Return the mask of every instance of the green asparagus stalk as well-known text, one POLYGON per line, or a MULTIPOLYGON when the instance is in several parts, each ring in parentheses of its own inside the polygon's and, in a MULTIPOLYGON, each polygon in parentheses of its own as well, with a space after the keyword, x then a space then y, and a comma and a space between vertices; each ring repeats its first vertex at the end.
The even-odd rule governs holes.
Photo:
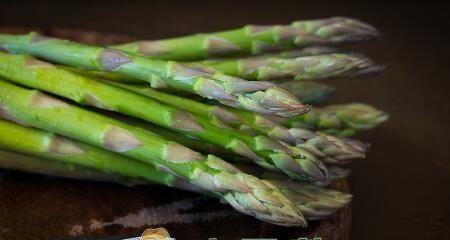
POLYGON ((142 84, 148 85, 148 83, 147 82, 142 80, 124 77, 120 75, 116 74, 112 72, 106 72, 102 71, 90 70, 80 69, 72 67, 68 67, 63 65, 59 65, 58 67, 65 70, 73 72, 77 74, 84 75, 87 77, 96 78, 106 79, 113 82, 117 82, 126 84, 139 85, 144 85, 142 84))
MULTIPOLYGON (((34 128, 24 127, 14 123, 0 120, 0 148, 21 153, 39 157, 52 159, 53 161, 65 163, 69 166, 75 165, 90 168, 105 173, 119 174, 124 177, 129 178, 140 179, 155 182, 173 187, 177 186, 179 181, 177 177, 163 172, 159 172, 151 165, 142 162, 127 158, 115 153, 111 152, 60 136, 34 128)), ((44 165, 41 166, 35 164, 24 167, 33 168, 38 168, 42 167, 42 171, 46 170, 44 165)), ((55 168, 51 173, 65 170, 62 168, 55 168)), ((3 108, 2 114, 6 114, 5 108, 3 108)), ((87 176, 91 172, 86 172, 87 176)))
POLYGON ((149 87, 135 86, 117 83, 110 83, 114 85, 148 97, 169 105, 173 106, 194 114, 200 116, 211 119, 215 123, 221 125, 223 123, 241 130, 246 130, 245 127, 249 127, 251 131, 255 130, 255 126, 262 131, 259 132, 272 138, 288 142, 293 144, 297 142, 294 136, 283 126, 272 121, 265 123, 266 119, 259 115, 255 114, 256 115, 248 114, 252 117, 246 117, 243 113, 239 115, 240 111, 235 111, 231 108, 226 108, 208 104, 166 93, 161 92, 149 87), (251 127, 246 124, 251 123, 251 127))
POLYGON ((309 131, 305 129, 297 129, 295 128, 289 129, 256 113, 231 108, 227 109, 221 108, 164 93, 159 92, 151 88, 139 88, 139 87, 116 83, 116 85, 149 97, 200 116, 211 118, 217 123, 217 119, 243 131, 250 135, 257 137, 260 134, 278 140, 285 142, 291 145, 296 145, 301 149, 291 146, 285 145, 294 155, 305 156, 310 156, 306 159, 314 159, 317 157, 327 163, 338 164, 345 163, 354 158, 364 158, 366 150, 365 145, 356 140, 351 142, 322 134, 309 131), (304 152, 305 149, 310 152, 304 152))
POLYGON ((372 38, 378 36, 378 31, 371 26, 354 19, 343 17, 332 17, 334 18, 298 21, 294 22, 289 25, 271 25, 267 26, 249 25, 236 29, 219 32, 198 34, 187 36, 161 40, 149 41, 140 41, 114 46, 115 48, 138 53, 159 59, 172 60, 196 60, 209 58, 235 56, 238 55, 254 55, 286 49, 290 49, 321 44, 333 44, 337 43, 358 41, 372 38))
POLYGON ((326 178, 326 167, 318 160, 314 158, 309 158, 305 155, 295 155, 279 143, 264 136, 249 136, 239 131, 217 126, 208 119, 189 114, 171 106, 162 104, 154 100, 138 94, 66 71, 27 56, 6 54, 0 53, 0 75, 9 80, 28 87, 43 90, 72 100, 80 104, 92 106, 102 109, 118 112, 151 122, 164 127, 171 128, 177 131, 195 136, 203 140, 208 141, 252 160, 259 165, 269 169, 282 171, 293 178, 317 180, 326 178))
POLYGON ((256 177, 245 174, 230 164, 212 155, 204 156, 175 142, 170 141, 144 129, 131 126, 116 120, 76 107, 35 90, 28 90, 0 80, 0 103, 2 116, 35 127, 76 139, 80 141, 118 153, 154 166, 158 169, 172 173, 198 187, 217 195, 226 201, 236 209, 241 212, 265 221, 280 225, 291 226, 305 226, 306 224, 300 212, 279 190, 266 184, 256 177))
POLYGON ((187 97, 201 101, 203 100, 203 97, 189 92, 177 90, 178 89, 169 88, 165 85, 157 85, 159 84, 154 85, 144 81, 136 79, 127 78, 117 74, 110 72, 105 72, 93 70, 88 70, 69 67, 61 65, 57 65, 57 67, 92 79, 101 80, 105 81, 109 83, 118 83, 126 85, 124 86, 131 85, 137 87, 145 88, 149 88, 149 87, 157 89, 164 92, 181 96, 187 97))
MULTIPOLYGON (((312 81, 284 81, 286 82, 279 83, 278 86, 288 91, 298 98, 302 102, 306 104, 316 105, 321 103, 328 99, 335 90, 334 88, 325 84, 320 83, 312 81)), ((146 83, 141 81, 139 82, 128 79, 119 79, 116 75, 110 76, 106 76, 102 73, 106 72, 94 72, 63 67, 62 68, 90 78, 95 78, 99 80, 105 80, 110 83, 118 83, 123 89, 130 85, 135 88, 135 93, 138 88, 146 89, 150 86, 146 83)), ((196 100, 197 101, 202 101, 202 98, 200 96, 185 92, 178 91, 174 89, 166 88, 158 88, 157 91, 196 100)), ((152 90, 156 87, 151 86, 152 90)))
MULTIPOLYGON (((189 148, 204 154, 212 154, 227 159, 225 160, 233 159, 239 156, 241 158, 241 156, 235 154, 231 151, 227 149, 218 146, 209 142, 206 142, 194 136, 187 134, 182 134, 167 128, 164 128, 139 119, 133 118, 119 114, 107 112, 101 113, 115 119, 119 120, 133 126, 142 128, 152 132, 165 138, 181 144, 189 148)), ((244 156, 242 162, 249 161, 244 156)))
MULTIPOLYGON (((278 86, 288 91, 298 98, 302 102, 306 104, 316 105, 325 101, 336 90, 332 87, 321 83, 310 81, 284 81, 286 82, 279 83, 278 86)), ((106 72, 84 70, 62 66, 58 66, 58 67, 75 73, 81 75, 83 75, 89 78, 94 78, 100 80, 106 80, 113 83, 121 83, 118 85, 125 89, 128 85, 134 86, 134 91, 140 88, 146 89, 150 87, 146 82, 134 79, 124 78, 112 73, 106 72)), ((174 89, 162 88, 157 90, 167 93, 201 100, 201 97, 190 93, 178 91, 174 89)), ((157 86, 153 87, 151 88, 159 88, 157 86)))
POLYGON ((371 129, 386 121, 389 117, 388 114, 369 105, 361 103, 349 103, 347 104, 340 104, 332 105, 322 108, 317 107, 313 109, 308 113, 302 116, 290 118, 279 118, 278 120, 284 125, 288 127, 305 128, 323 132, 328 134, 342 136, 352 136, 358 131, 371 129))
POLYGON ((364 57, 350 54, 336 54, 319 55, 315 56, 300 57, 291 59, 270 57, 268 58, 255 57, 255 58, 209 60, 204 61, 194 62, 192 66, 202 66, 222 72, 226 74, 239 77, 250 80, 268 81, 273 80, 287 79, 300 80, 311 80, 355 76, 378 71, 380 68, 376 66, 368 59, 364 57))
POLYGON ((321 103, 325 101, 335 90, 334 88, 327 85, 315 82, 309 81, 287 81, 278 85, 282 88, 289 91, 294 95, 300 99, 303 103, 307 104, 316 105, 321 103))
MULTIPOLYGON (((144 180, 142 179, 125 179, 121 176, 116 174, 102 172, 77 165, 64 162, 54 161, 49 158, 35 157, 5 150, 0 149, 0 168, 2 168, 30 173, 41 174, 65 178, 86 180, 95 181, 120 183, 128 186, 146 184, 154 184, 158 182, 144 180)), ((286 184, 277 180, 264 179, 264 181, 283 187, 280 190, 290 197, 290 200, 294 203, 297 208, 302 209, 306 214, 304 215, 307 220, 315 220, 324 218, 337 211, 345 205, 345 201, 350 201, 352 195, 325 188, 319 187, 309 184, 286 184)), ((183 185, 179 184, 175 186, 192 191, 193 186, 189 184, 183 185)), ((149 171, 148 174, 155 170, 157 174, 162 174, 155 169, 149 171)), ((43 155, 39 151, 37 155, 43 155)), ((198 189, 199 193, 202 193, 201 189, 198 189)), ((183 182, 179 178, 178 181, 183 182)))
MULTIPOLYGON (((184 97, 180 97, 176 95, 171 94, 158 91, 148 86, 126 84, 114 82, 107 82, 110 84, 153 99, 165 104, 178 108, 187 112, 210 119, 217 123, 221 123, 232 126, 243 124, 244 120, 237 115, 223 107, 214 105, 207 104, 184 97)), ((94 80, 103 81, 104 79, 98 78, 94 80)))
POLYGON ((17 171, 37 174, 60 177, 64 178, 90 180, 105 182, 113 182, 122 183, 126 185, 130 185, 130 179, 124 177, 111 172, 112 173, 107 173, 99 171, 95 171, 91 169, 67 162, 53 161, 48 159, 40 158, 15 152, 5 150, 0 148, 0 168, 17 171))
MULTIPOLYGON (((308 56, 312 56, 326 54, 334 53, 338 52, 336 49, 328 47, 322 46, 314 46, 312 47, 306 47, 301 49, 297 49, 288 51, 283 51, 276 53, 261 55, 257 57, 262 59, 273 57, 284 58, 292 58, 308 56)), ((72 71, 78 74, 85 75, 89 77, 100 78, 109 80, 115 82, 123 83, 128 84, 136 84, 145 83, 147 82, 137 79, 127 78, 110 72, 106 72, 91 70, 85 70, 63 66, 58 66, 61 68, 72 71)), ((163 86, 156 84, 151 87, 158 88, 166 88, 163 86)), ((293 93, 302 94, 298 91, 293 93)), ((252 57, 253 59, 258 58, 256 57, 252 57)), ((179 94, 183 92, 178 91, 179 94)), ((285 89, 289 91, 289 89, 283 88, 285 89)), ((188 92, 184 94, 189 94, 188 92)))
POLYGON ((253 82, 215 72, 207 72, 201 69, 190 67, 180 63, 146 58, 139 55, 101 47, 85 45, 69 41, 40 36, 36 33, 31 33, 27 35, 16 35, 0 34, 0 47, 14 53, 27 53, 46 60, 69 66, 93 70, 113 72, 126 77, 147 81, 153 85, 161 85, 193 93, 203 97, 215 100, 227 105, 267 114, 282 116, 294 116, 308 111, 309 107, 303 105, 295 96, 271 83, 263 82, 253 82))

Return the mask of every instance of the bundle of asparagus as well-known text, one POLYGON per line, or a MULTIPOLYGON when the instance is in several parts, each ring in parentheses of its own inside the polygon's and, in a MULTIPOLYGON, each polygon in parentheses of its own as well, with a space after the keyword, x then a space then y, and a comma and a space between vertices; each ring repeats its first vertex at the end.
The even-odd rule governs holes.
POLYGON ((274 224, 286 226, 306 226, 306 220, 322 219, 336 212, 350 202, 352 195, 327 188, 330 182, 347 177, 350 171, 344 165, 355 159, 365 158, 367 145, 355 139, 342 138, 354 135, 358 131, 372 128, 387 120, 387 114, 368 105, 359 103, 332 105, 321 108, 304 105, 322 103, 334 89, 326 85, 308 80, 353 76, 381 70, 363 55, 341 53, 336 49, 320 45, 361 40, 377 36, 378 32, 372 27, 355 19, 335 18, 295 22, 288 26, 258 26, 250 25, 240 29, 154 41, 143 41, 108 47, 93 46, 42 36, 36 33, 21 35, 0 34, 0 64, 0 119, 0 156, 0 167, 28 172, 80 179, 116 182, 128 185, 143 184, 161 184, 219 198, 240 212, 274 224), (294 80, 277 84, 281 80, 294 80), (72 102, 76 103, 87 108, 75 106, 72 102))

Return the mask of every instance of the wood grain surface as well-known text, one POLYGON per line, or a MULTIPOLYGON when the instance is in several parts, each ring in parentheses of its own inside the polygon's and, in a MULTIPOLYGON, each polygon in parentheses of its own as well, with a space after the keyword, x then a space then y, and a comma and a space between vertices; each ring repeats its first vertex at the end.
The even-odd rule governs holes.
MULTIPOLYGON (((359 134, 357 138, 373 144, 367 159, 352 164, 353 171, 349 183, 353 194, 351 239, 358 240, 401 239, 415 240, 450 239, 450 100, 449 39, 448 24, 450 20, 448 7, 436 1, 380 1, 370 0, 348 1, 307 1, 303 0, 287 1, 228 1, 223 0, 207 1, 103 1, 99 0, 79 1, 6 1, 0 7, 0 26, 35 27, 45 29, 57 28, 80 29, 132 36, 136 38, 157 39, 193 33, 220 30, 241 26, 248 23, 261 24, 288 23, 294 20, 338 16, 351 16, 371 23, 383 32, 383 37, 377 41, 343 46, 343 48, 364 53, 386 67, 383 74, 364 79, 334 79, 326 82, 339 90, 327 103, 339 103, 353 101, 361 101, 369 103, 388 112, 391 116, 390 121, 375 130, 359 134)), ((62 193, 96 198, 96 191, 84 193, 83 186, 93 184, 65 181, 67 192, 62 193)), ((256 236, 260 233, 269 235, 256 225, 248 223, 246 236, 256 236)), ((39 178, 20 175, 14 178, 25 185, 37 182, 39 178)), ((171 197, 184 196, 182 192, 161 188, 157 194, 172 193, 171 197)), ((226 233, 237 237, 241 232, 227 232, 232 227, 226 227, 218 239, 228 239, 226 233)), ((12 194, 25 195, 30 188, 20 188, 12 194)), ((27 229, 26 225, 15 222, 9 225, 19 225, 14 229, 27 229)), ((231 223, 235 225, 244 223, 237 221, 223 221, 223 227, 231 223)), ((27 213, 22 209, 15 214, 14 220, 27 213)), ((35 197, 28 196, 28 206, 33 206, 35 197)), ((278 230, 273 233, 284 236, 289 230, 278 230)), ((44 231, 37 222, 33 231, 44 231)), ((0 215, 1 224, 6 223, 9 219, 0 215)), ((47 186, 39 184, 44 193, 47 186)), ((1 232, 9 231, 0 225, 1 232)), ((13 206, 18 202, 10 202, 8 206, 13 206)), ((102 187, 85 187, 97 190, 102 187)), ((51 202, 57 203, 57 199, 50 199, 51 202)), ((38 190, 31 193, 40 195, 38 190)), ((104 207, 100 203, 97 208, 104 207)))
MULTIPOLYGON (((0 224, 1 228, 0 239, 21 240, 48 239, 81 239, 76 237, 93 237, 111 238, 116 237, 137 236, 149 227, 165 227, 172 236, 178 239, 207 239, 212 236, 221 239, 264 238, 295 239, 299 237, 321 237, 328 240, 341 240, 348 239, 351 216, 351 211, 348 207, 326 220, 318 222, 312 222, 307 229, 279 227, 259 221, 253 218, 238 213, 226 205, 220 203, 216 200, 203 197, 193 193, 157 186, 141 186, 132 188, 115 184, 48 178, 36 175, 8 172, 3 175, 0 185, 0 224)), ((336 188, 346 190, 346 184, 341 184, 336 188)))

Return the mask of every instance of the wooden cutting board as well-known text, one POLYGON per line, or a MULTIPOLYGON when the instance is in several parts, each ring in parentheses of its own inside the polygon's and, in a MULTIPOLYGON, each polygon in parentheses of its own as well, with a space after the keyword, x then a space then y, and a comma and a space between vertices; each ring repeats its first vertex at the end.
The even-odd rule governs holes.
MULTIPOLYGON (((171 236, 178 239, 206 239, 210 238, 225 239, 260 238, 295 239, 306 236, 309 240, 318 237, 324 240, 348 240, 351 224, 351 210, 350 206, 322 221, 311 221, 308 228, 281 227, 266 223, 238 213, 228 206, 211 199, 192 193, 160 186, 148 186, 128 187, 117 184, 71 180, 0 170, 0 239, 21 240, 48 239, 92 239, 118 239, 140 235, 146 228, 165 227, 171 236)), ((95 32, 66 29, 47 29, 8 27, 0 27, 0 32, 15 33, 25 33, 32 30, 41 32, 46 35, 70 39, 86 43, 106 45, 133 40, 131 37, 114 34, 100 34, 95 32)), ((343 180, 333 184, 334 188, 343 191, 348 191, 347 181, 343 180)))

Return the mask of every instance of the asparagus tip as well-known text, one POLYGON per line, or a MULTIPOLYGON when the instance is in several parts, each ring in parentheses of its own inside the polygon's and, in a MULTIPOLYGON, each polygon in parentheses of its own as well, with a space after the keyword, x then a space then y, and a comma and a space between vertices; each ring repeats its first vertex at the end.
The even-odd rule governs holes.
POLYGON ((334 17, 329 19, 329 24, 320 29, 321 34, 329 35, 333 34, 332 40, 337 41, 347 40, 348 41, 356 41, 367 40, 373 38, 377 38, 381 36, 381 32, 373 26, 356 19, 345 17, 334 17))
POLYGON ((294 157, 284 153, 279 153, 271 156, 272 160, 277 168, 291 177, 296 179, 312 181, 317 181, 324 180, 328 178, 328 174, 326 166, 322 162, 318 160, 311 154, 304 153, 303 155, 295 154, 294 153, 294 157))
POLYGON ((382 123, 388 120, 389 116, 388 114, 369 105, 361 103, 351 103, 344 105, 337 105, 336 116, 340 119, 347 125, 351 127, 351 128, 364 130, 373 128, 382 123))

